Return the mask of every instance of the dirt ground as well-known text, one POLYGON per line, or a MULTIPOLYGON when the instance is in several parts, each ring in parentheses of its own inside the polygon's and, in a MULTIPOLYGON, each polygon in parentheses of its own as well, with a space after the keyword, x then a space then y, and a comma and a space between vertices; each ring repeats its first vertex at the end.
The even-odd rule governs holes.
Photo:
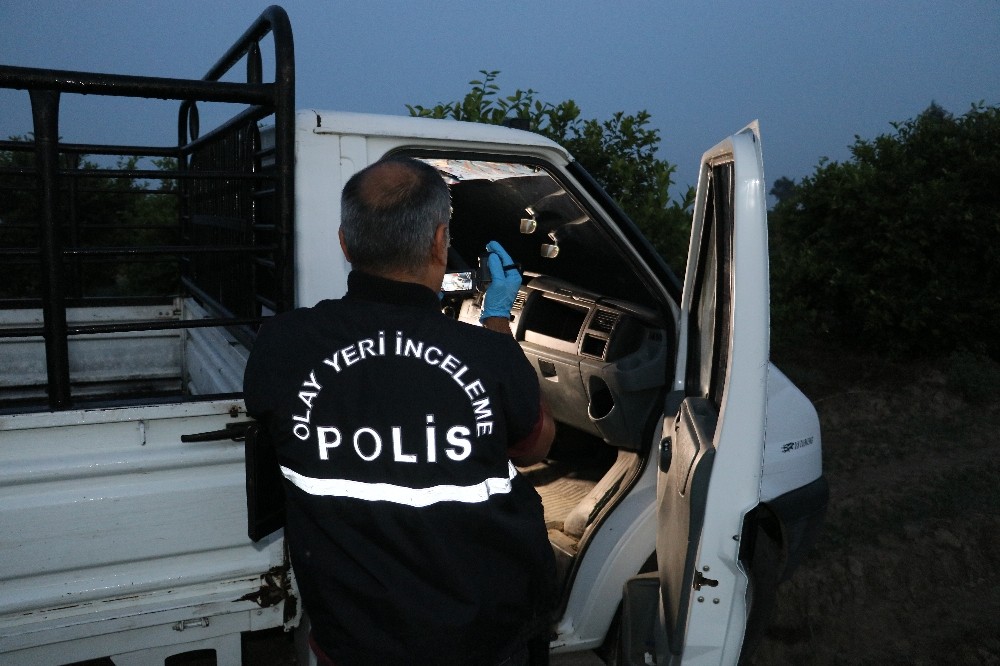
POLYGON ((774 360, 815 402, 822 424, 825 471, 832 491, 824 529, 811 554, 792 578, 781 586, 776 614, 754 662, 758 666, 784 664, 940 664, 959 665, 1000 664, 1000 365, 964 353, 938 362, 894 363, 870 357, 804 351, 774 360))

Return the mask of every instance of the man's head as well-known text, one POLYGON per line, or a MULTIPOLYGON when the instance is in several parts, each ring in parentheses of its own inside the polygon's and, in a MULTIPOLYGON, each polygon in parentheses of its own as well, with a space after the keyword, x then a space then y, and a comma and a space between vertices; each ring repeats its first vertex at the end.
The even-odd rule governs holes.
POLYGON ((354 174, 347 182, 342 192, 340 234, 343 249, 354 268, 378 275, 417 275, 425 271, 430 262, 443 259, 438 256, 442 237, 447 252, 447 231, 451 210, 448 186, 434 168, 420 161, 402 156, 379 161, 354 174))

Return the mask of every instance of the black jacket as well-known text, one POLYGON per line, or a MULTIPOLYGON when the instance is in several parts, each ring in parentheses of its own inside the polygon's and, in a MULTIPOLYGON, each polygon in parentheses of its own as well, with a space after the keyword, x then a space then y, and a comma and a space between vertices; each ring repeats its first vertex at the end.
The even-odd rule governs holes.
POLYGON ((381 279, 355 271, 349 276, 347 296, 277 316, 262 327, 247 366, 244 383, 247 411, 265 425, 275 445, 286 481, 288 546, 316 642, 336 664, 490 663, 514 646, 543 612, 550 596, 554 565, 537 493, 510 463, 507 450, 535 432, 540 420, 538 382, 514 338, 442 316, 437 295, 423 286, 381 279))

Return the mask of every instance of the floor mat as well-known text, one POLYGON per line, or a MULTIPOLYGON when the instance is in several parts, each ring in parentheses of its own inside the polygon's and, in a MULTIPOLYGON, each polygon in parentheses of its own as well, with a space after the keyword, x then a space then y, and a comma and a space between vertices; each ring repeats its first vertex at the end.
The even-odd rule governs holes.
POLYGON ((533 466, 522 471, 542 498, 546 525, 560 530, 565 519, 576 505, 590 492, 600 478, 600 474, 592 470, 582 472, 565 463, 547 461, 533 466))

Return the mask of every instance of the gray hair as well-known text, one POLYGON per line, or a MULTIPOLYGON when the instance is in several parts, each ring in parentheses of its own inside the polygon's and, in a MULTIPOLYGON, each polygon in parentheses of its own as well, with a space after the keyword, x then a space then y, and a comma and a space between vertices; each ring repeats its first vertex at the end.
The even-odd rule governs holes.
POLYGON ((343 189, 341 203, 341 228, 350 259, 355 268, 376 274, 398 271, 417 272, 427 263, 437 227, 442 224, 448 225, 451 212, 449 188, 437 170, 424 162, 409 157, 392 157, 372 164, 352 176, 343 189))

